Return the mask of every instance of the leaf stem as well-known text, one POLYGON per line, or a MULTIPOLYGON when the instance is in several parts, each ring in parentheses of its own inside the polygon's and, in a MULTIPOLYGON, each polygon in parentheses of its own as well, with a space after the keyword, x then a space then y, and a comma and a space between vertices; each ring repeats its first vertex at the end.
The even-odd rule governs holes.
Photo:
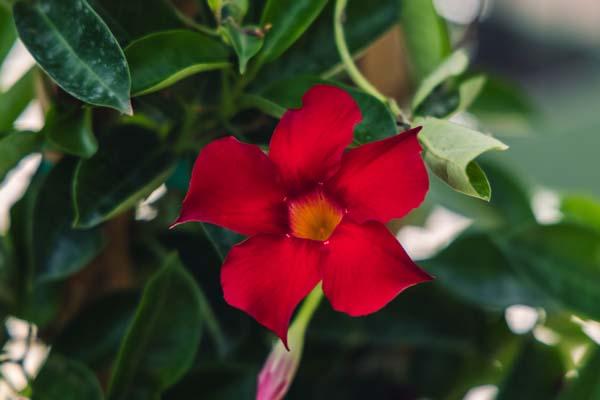
POLYGON ((208 35, 217 37, 220 36, 216 29, 213 29, 206 26, 198 23, 193 19, 186 15, 182 12, 173 4, 169 0, 164 0, 164 3, 169 7, 170 7, 174 14, 182 23, 188 27, 196 30, 200 32, 208 35))

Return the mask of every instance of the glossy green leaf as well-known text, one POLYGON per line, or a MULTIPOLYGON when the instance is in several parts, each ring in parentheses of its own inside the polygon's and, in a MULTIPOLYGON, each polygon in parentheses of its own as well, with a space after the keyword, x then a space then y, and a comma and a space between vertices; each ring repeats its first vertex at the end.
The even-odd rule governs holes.
POLYGON ((596 319, 600 319, 600 260, 598 256, 600 252, 600 233, 592 229, 577 225, 564 223, 555 225, 540 226, 536 225, 523 229, 511 236, 510 240, 501 242, 504 251, 509 257, 514 268, 533 284, 559 304, 577 313, 596 319))
POLYGON ((227 49, 218 41, 201 33, 183 30, 176 30, 150 34, 133 42, 126 48, 125 53, 131 70, 132 80, 132 94, 136 96, 151 93, 171 85, 182 79, 200 72, 224 68, 229 65, 227 49))
POLYGON ((181 265, 176 255, 171 255, 165 260, 165 264, 151 279, 147 284, 133 322, 129 328, 120 350, 109 385, 107 400, 125 399, 129 400, 158 399, 161 393, 180 379, 190 367, 194 359, 201 333, 201 306, 197 286, 193 279, 181 265))
POLYGON ((416 81, 420 81, 435 70, 442 61, 450 54, 451 46, 448 29, 445 22, 437 13, 435 9, 433 0, 404 0, 399 2, 400 12, 400 22, 404 32, 404 36, 414 76, 416 81))
POLYGON ((419 138, 424 147, 423 151, 425 160, 434 173, 454 189, 465 194, 487 200, 491 198, 491 189, 484 173, 474 160, 478 156, 488 151, 497 150, 507 150, 507 146, 498 140, 463 126, 442 120, 429 117, 415 122, 423 125, 419 138))
POLYGON ((140 297, 138 291, 120 291, 102 297, 86 307, 69 322, 53 343, 53 351, 57 351, 72 359, 82 362, 95 368, 101 368, 113 360, 117 353, 122 339, 134 316, 140 297))
POLYGON ((547 400, 555 398, 562 381, 564 373, 566 372, 559 353, 557 349, 539 342, 532 338, 524 343, 519 355, 514 362, 508 374, 500 385, 498 394, 495 400, 547 400))
POLYGON ((15 42, 17 36, 16 31, 10 11, 6 8, 0 6, 0 66, 1 68, 5 59, 15 42))
POLYGON ((84 158, 89 158, 97 151, 98 145, 92 129, 92 110, 89 108, 65 110, 53 108, 48 113, 46 117, 45 125, 42 131, 49 143, 62 152, 84 158))
POLYGON ((24 157, 36 151, 39 151, 43 142, 42 136, 35 132, 22 131, 24 132, 13 132, 1 138, 0 139, 0 182, 4 179, 7 173, 24 157))
POLYGON ((230 17, 234 22, 239 23, 241 22, 248 11, 249 5, 249 0, 207 0, 207 3, 214 15, 216 20, 220 23, 230 17))
POLYGON ((32 384, 32 400, 103 400, 102 390, 96 376, 83 363, 68 359, 53 351, 52 352, 32 384))
POLYGON ((433 91, 438 86, 450 78, 455 77, 465 72, 469 63, 469 59, 465 50, 458 50, 451 55, 425 78, 423 80, 417 89, 413 97, 411 104, 412 109, 416 111, 423 102, 433 91))
POLYGON ((158 139, 154 133, 134 126, 122 126, 109 133, 107 137, 100 141, 99 151, 89 159, 81 160, 77 168, 74 180, 73 192, 76 214, 74 225, 78 228, 92 227, 120 213, 129 209, 149 194, 166 180, 175 165, 175 161, 173 156, 158 139))
POLYGON ((0 94, 0 131, 12 129, 15 121, 22 113, 33 98, 34 96, 34 81, 36 73, 35 69, 32 68, 29 72, 25 73, 13 86, 6 91, 0 94))
POLYGON ((265 37, 262 50, 257 57, 257 62, 261 64, 275 60, 299 38, 320 14, 327 2, 326 0, 268 0, 264 7, 260 25, 263 26, 269 25, 271 26, 265 37))
POLYGON ((104 240, 100 230, 96 229, 88 230, 76 230, 72 228, 73 212, 71 197, 72 193, 71 188, 77 160, 67 158, 63 158, 51 171, 45 179, 40 188, 33 215, 33 242, 36 282, 58 281, 64 279, 85 267, 103 248, 104 240))
MULTIPOLYGON (((289 79, 275 82, 259 94, 271 103, 279 105, 281 110, 300 107, 303 94, 315 84, 327 84, 337 86, 347 91, 354 99, 360 107, 363 119, 355 128, 354 133, 355 142, 360 144, 382 139, 395 135, 398 131, 395 119, 387 107, 383 103, 372 96, 358 89, 334 81, 322 79, 316 76, 308 75, 304 75, 289 79)), ((256 105, 260 107, 261 103, 256 105)))
POLYGON ((128 114, 132 113, 129 97, 131 83, 127 63, 119 45, 108 28, 102 20, 85 0, 38 0, 34 2, 20 1, 14 5, 14 18, 20 38, 41 67, 51 76, 54 81, 66 91, 82 101, 99 106, 107 106, 128 114))
POLYGON ((578 376, 568 383, 566 387, 559 397, 558 400, 595 400, 600 399, 600 378, 599 374, 600 368, 600 351, 596 346, 592 346, 590 353, 586 358, 583 365, 578 371, 578 376))
POLYGON ((576 223, 590 227, 600 231, 600 202, 591 197, 582 195, 568 195, 562 199, 560 208, 564 218, 564 220, 576 223))
POLYGON ((501 310, 509 306, 517 304, 524 304, 534 306, 540 306, 544 304, 543 297, 536 287, 531 285, 513 270, 509 261, 488 235, 475 233, 468 233, 463 235, 450 244, 447 248, 430 260, 421 262, 422 266, 450 291, 476 305, 501 310))
POLYGON ((257 33, 257 28, 253 27, 240 27, 232 18, 228 18, 222 26, 221 31, 236 52, 238 59, 239 73, 244 75, 248 61, 257 54, 262 47, 264 38, 262 33, 257 33))
MULTIPOLYGON (((253 84, 257 87, 264 87, 275 81, 291 78, 300 74, 331 75, 340 70, 341 62, 334 40, 333 25, 333 13, 334 1, 329 1, 324 10, 308 29, 276 62, 264 65, 253 84), (310 53, 310 57, 305 56, 310 53)), ((373 42, 396 22, 397 0, 372 0, 368 1, 350 1, 346 7, 344 31, 349 49, 353 54, 357 54, 373 42)))

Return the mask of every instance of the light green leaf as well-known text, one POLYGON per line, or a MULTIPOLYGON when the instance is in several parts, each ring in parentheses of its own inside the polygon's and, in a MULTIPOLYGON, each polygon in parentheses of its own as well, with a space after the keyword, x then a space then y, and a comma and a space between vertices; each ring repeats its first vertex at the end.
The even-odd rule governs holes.
POLYGON ((458 89, 459 93, 459 104, 457 108, 453 113, 458 113, 462 112, 467 111, 470 107, 476 100, 486 83, 487 79, 484 74, 478 74, 467 78, 459 83, 458 89))
POLYGON ((600 202, 591 197, 582 195, 568 195, 562 199, 560 207, 564 217, 564 220, 580 224, 600 231, 600 202))
POLYGON ((263 10, 260 25, 264 27, 268 24, 272 27, 266 34, 262 50, 257 57, 257 61, 259 65, 275 60, 299 38, 320 14, 328 0, 268 0, 263 10))
POLYGON ((416 91, 411 104, 413 111, 416 111, 426 98, 432 93, 435 88, 450 78, 461 75, 467 68, 469 63, 469 59, 465 50, 458 50, 451 55, 446 59, 422 81, 416 91))
POLYGON ((201 334, 201 305, 197 285, 187 271, 183 268, 175 254, 167 257, 164 265, 147 283, 139 306, 134 319, 122 343, 110 382, 107 396, 107 400, 151 400, 158 399, 161 393, 180 379, 190 367, 195 357, 201 334))
POLYGON ((225 19, 232 18, 234 22, 239 23, 242 21, 248 10, 249 4, 249 0, 207 0, 207 4, 213 13, 218 23, 222 23, 225 19))
POLYGON ((158 139, 154 133, 136 126, 122 126, 111 132, 100 144, 99 150, 91 159, 81 160, 76 171, 73 187, 73 192, 76 214, 74 225, 78 228, 88 228, 96 225, 132 207, 164 182, 175 166, 175 159, 168 149, 158 139))
POLYGON ((52 351, 49 357, 32 384, 32 400, 103 400, 103 394, 99 383, 95 375, 83 363, 68 359, 52 351))
POLYGON ((228 18, 222 26, 220 30, 234 49, 238 57, 239 70, 240 74, 244 74, 249 60, 256 55, 263 45, 263 38, 262 33, 255 33, 257 32, 255 27, 239 27, 235 21, 231 18, 228 18))
POLYGON ((33 224, 32 228, 35 272, 35 279, 38 283, 63 280, 85 267, 102 249, 105 243, 103 236, 99 229, 85 230, 76 230, 72 228, 72 223, 74 214, 71 200, 73 175, 77 164, 75 159, 65 157, 55 166, 44 180, 39 190, 33 213, 33 224))
POLYGON ((2 182, 9 171, 23 158, 29 154, 40 150, 43 140, 42 136, 35 132, 12 132, 0 139, 0 182, 2 182))
POLYGON ((0 93, 0 131, 12 129, 15 121, 22 113, 33 98, 34 96, 34 81, 36 74, 35 68, 33 68, 26 73, 10 88, 6 92, 0 93))
POLYGON ((5 59, 15 42, 17 35, 12 16, 8 9, 0 6, 0 68, 1 68, 5 59))
POLYGON ((174 84, 178 81, 192 75, 200 72, 224 68, 229 65, 227 49, 219 42, 201 33, 184 30, 172 30, 174 31, 157 32, 141 38, 133 42, 124 50, 130 66, 132 78, 132 95, 136 96, 151 93, 174 84))
POLYGON ((536 225, 519 231, 513 235, 507 240, 500 243, 515 269, 557 303, 576 313, 596 319, 600 319, 600 244, 600 233, 587 227, 573 224, 562 223, 557 225, 541 226, 536 225))
POLYGON ((454 189, 465 194, 487 200, 491 198, 491 189, 488 181, 483 171, 473 160, 483 153, 493 150, 507 150, 507 146, 498 140, 463 126, 443 120, 428 117, 428 118, 416 120, 416 124, 422 124, 423 128, 419 138, 424 147, 423 151, 425 160, 434 173, 454 189))
POLYGON ((131 83, 127 63, 119 45, 107 26, 85 0, 38 0, 34 2, 20 1, 14 5, 14 18, 20 38, 41 67, 51 76, 54 81, 66 91, 82 101, 99 106, 107 106, 128 114, 132 113, 129 97, 131 83))
POLYGON ((414 78, 418 82, 434 71, 438 65, 451 53, 451 45, 447 26, 445 22, 437 13, 435 9, 433 0, 404 0, 398 3, 400 8, 400 22, 403 30, 410 61, 412 65, 414 78))
POLYGON ((48 142, 55 146, 62 152, 84 158, 89 158, 97 151, 98 145, 92 129, 92 111, 90 108, 66 110, 53 108, 48 112, 43 130, 48 142))
POLYGON ((582 368, 579 369, 577 377, 570 382, 558 398, 560 400, 595 400, 600 399, 600 378, 599 374, 600 368, 600 351, 597 346, 592 346, 590 353, 586 358, 585 362, 582 368))

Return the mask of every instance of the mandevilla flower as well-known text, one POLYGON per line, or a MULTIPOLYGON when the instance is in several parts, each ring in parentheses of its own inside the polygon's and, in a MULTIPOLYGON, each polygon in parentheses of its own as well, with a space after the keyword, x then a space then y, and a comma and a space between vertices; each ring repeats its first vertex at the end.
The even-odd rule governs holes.
POLYGON ((428 177, 417 138, 418 128, 346 151, 353 139, 353 128, 362 119, 359 107, 349 94, 335 86, 316 85, 304 95, 302 108, 285 112, 272 136, 269 154, 263 153, 257 146, 241 143, 232 137, 215 140, 202 150, 195 163, 189 188, 176 224, 191 221, 209 222, 248 235, 248 239, 233 247, 222 266, 221 279, 225 300, 231 305, 244 311, 278 335, 286 347, 289 321, 298 303, 321 281, 325 295, 335 310, 354 316, 366 315, 379 310, 406 288, 431 279, 429 275, 414 264, 396 239, 383 225, 391 219, 402 217, 422 202, 428 189, 428 177))

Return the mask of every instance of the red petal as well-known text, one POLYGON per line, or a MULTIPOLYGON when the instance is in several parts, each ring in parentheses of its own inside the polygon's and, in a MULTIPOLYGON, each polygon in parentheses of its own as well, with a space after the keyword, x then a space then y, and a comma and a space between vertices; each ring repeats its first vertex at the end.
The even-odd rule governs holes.
POLYGON ((270 157, 278 167, 282 176, 288 187, 300 189, 308 185, 323 181, 330 177, 337 171, 343 151, 352 142, 354 126, 361 120, 361 113, 357 104, 347 92, 336 87, 324 85, 315 85, 305 93, 302 100, 303 104, 300 109, 289 110, 284 114, 275 130, 270 143, 270 157))
POLYGON ((211 142, 203 149, 195 162, 188 192, 184 200, 180 216, 175 224, 191 221, 208 222, 225 227, 246 235, 261 233, 282 233, 286 231, 286 212, 283 200, 285 196, 283 189, 278 180, 276 168, 267 156, 256 146, 242 143, 231 136, 211 142))
POLYGON ((420 205, 426 195, 429 185, 427 171, 421 156, 421 148, 418 142, 417 135, 420 127, 387 139, 367 144, 351 150, 344 154, 339 172, 327 184, 327 190, 343 204, 347 209, 351 218, 358 222, 373 220, 385 223, 393 218, 400 218, 414 208, 420 205))
POLYGON ((281 235, 257 235, 233 247, 226 259, 221 272, 221 281, 226 301, 232 306, 241 309, 279 336, 287 349, 287 332, 290 319, 294 310, 298 304, 316 285, 321 280, 319 269, 320 248, 317 242, 281 235))
POLYGON ((335 310, 354 316, 366 315, 379 310, 406 288, 432 279, 427 273, 414 264, 396 239, 385 226, 377 222, 369 222, 360 225, 350 222, 341 222, 325 247, 323 262, 323 291, 335 310))

